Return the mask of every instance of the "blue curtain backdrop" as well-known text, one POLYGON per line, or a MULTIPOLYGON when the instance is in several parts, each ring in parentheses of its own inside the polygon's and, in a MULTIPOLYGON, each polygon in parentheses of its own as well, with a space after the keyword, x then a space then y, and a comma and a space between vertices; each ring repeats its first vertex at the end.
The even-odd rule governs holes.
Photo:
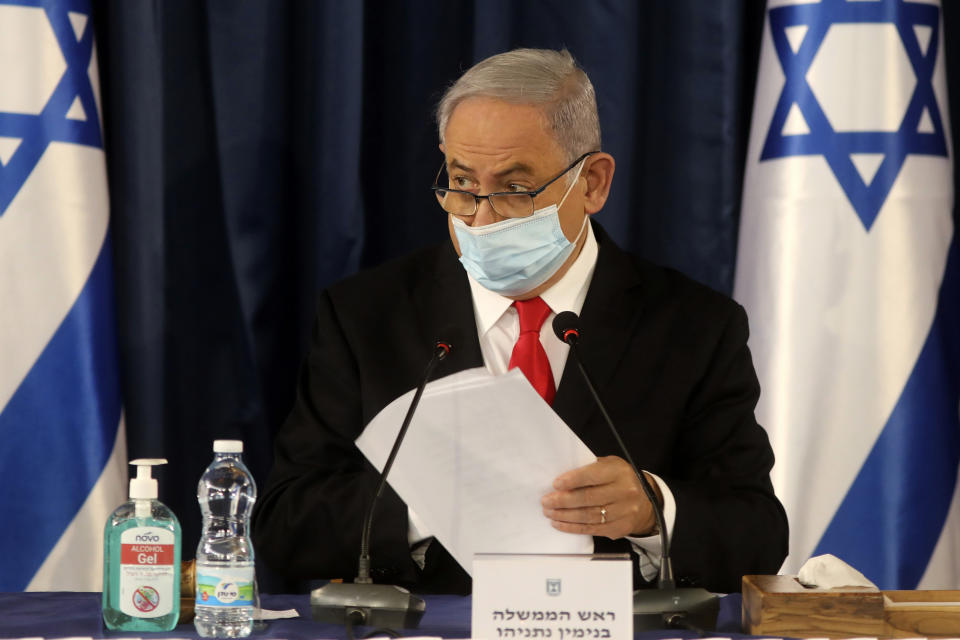
MULTIPOLYGON (((615 0, 580 2, 549 0, 268 1, 118 0, 95 4, 110 182, 124 391, 130 456, 166 456, 171 462, 161 478, 161 495, 184 523, 184 558, 190 557, 200 532, 195 483, 210 458, 213 438, 243 438, 248 462, 261 486, 270 470, 272 438, 292 403, 295 378, 305 346, 317 292, 324 286, 371 264, 448 237, 443 215, 428 189, 441 160, 431 111, 445 87, 475 61, 518 46, 568 48, 590 74, 597 91, 605 147, 618 161, 611 199, 598 218, 622 245, 728 293, 732 290, 742 180, 764 10, 761 0, 615 0)), ((954 132, 960 123, 960 38, 950 38, 960 23, 960 11, 949 2, 944 6, 948 73, 954 132)))

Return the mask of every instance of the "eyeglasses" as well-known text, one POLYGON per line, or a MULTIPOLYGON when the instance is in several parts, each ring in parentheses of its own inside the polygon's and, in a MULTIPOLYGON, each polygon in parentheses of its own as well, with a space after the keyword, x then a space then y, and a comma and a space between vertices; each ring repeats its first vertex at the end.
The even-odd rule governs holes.
POLYGON ((432 188, 442 208, 449 213, 459 216, 466 217, 475 215, 478 209, 480 200, 486 199, 497 214, 506 218, 519 218, 531 216, 534 211, 534 199, 548 187, 566 174, 589 156, 599 151, 591 151, 580 156, 575 161, 549 181, 533 191, 498 192, 485 195, 478 195, 471 192, 439 186, 440 178, 446 167, 446 163, 442 164, 432 188))

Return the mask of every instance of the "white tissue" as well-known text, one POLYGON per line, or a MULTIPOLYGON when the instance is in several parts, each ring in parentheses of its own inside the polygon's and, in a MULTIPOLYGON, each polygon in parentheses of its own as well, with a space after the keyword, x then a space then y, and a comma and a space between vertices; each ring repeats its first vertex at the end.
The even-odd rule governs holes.
POLYGON ((823 554, 809 559, 801 568, 798 574, 798 581, 805 586, 826 589, 844 587, 865 587, 875 590, 879 589, 860 572, 832 554, 823 554))

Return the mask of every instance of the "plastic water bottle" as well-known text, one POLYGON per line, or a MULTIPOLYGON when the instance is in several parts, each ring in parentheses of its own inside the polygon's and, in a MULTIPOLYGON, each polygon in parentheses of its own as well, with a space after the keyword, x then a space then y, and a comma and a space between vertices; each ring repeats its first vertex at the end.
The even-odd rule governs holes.
POLYGON ((198 634, 203 637, 235 638, 249 636, 253 625, 255 577, 254 572, 254 552, 249 534, 251 510, 256 499, 255 481, 241 459, 243 444, 238 440, 216 440, 214 444, 214 460, 201 476, 197 494, 203 517, 203 529, 196 555, 196 595, 194 624, 198 634))

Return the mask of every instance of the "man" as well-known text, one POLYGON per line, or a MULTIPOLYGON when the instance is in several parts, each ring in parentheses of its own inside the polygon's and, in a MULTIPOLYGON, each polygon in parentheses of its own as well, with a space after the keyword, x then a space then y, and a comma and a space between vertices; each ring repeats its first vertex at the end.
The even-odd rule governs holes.
MULTIPOLYGON (((747 347, 747 320, 740 306, 678 274, 624 254, 589 216, 603 209, 615 170, 614 158, 600 150, 600 133, 593 87, 567 51, 518 50, 491 57, 469 70, 446 92, 437 112, 444 161, 434 192, 447 217, 452 244, 424 250, 335 284, 321 296, 310 352, 302 372, 295 407, 277 438, 275 467, 255 513, 253 536, 260 557, 282 574, 296 578, 350 578, 355 576, 362 520, 378 476, 353 444, 367 423, 392 400, 417 385, 438 330, 453 325, 470 329, 455 355, 441 363, 435 377, 482 365, 496 375, 518 365, 542 397, 599 458, 595 463, 561 474, 542 501, 543 514, 558 531, 594 535, 596 551, 630 550, 638 556, 638 570, 647 581, 655 577, 660 551, 654 512, 566 351, 549 326, 555 314, 568 309, 580 314, 583 333, 579 348, 635 461, 651 478, 665 511, 677 579, 719 591, 738 591, 741 574, 776 572, 786 554, 787 523, 768 476, 774 459, 765 433, 752 415, 760 391, 747 347)), ((415 512, 388 488, 378 509, 371 547, 374 580, 405 585, 421 592, 469 592, 469 577, 418 521, 415 512)))

